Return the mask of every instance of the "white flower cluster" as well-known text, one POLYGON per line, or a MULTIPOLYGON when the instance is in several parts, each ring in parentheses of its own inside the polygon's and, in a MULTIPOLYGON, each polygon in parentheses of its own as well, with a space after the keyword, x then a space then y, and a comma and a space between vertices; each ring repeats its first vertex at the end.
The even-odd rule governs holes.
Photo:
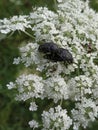
POLYGON ((72 125, 72 119, 70 119, 70 118, 67 114, 67 113, 66 109, 62 109, 61 106, 58 106, 54 108, 50 108, 49 111, 50 112, 43 111, 42 117, 43 123, 44 128, 41 130, 56 130, 54 129, 59 130, 66 130, 70 128, 70 125, 72 125))
POLYGON ((88 98, 82 97, 80 104, 79 102, 75 104, 76 106, 74 107, 76 108, 71 111, 72 113, 72 115, 74 119, 74 127, 73 128, 74 130, 78 130, 80 126, 80 125, 84 128, 86 128, 88 126, 89 122, 91 122, 92 120, 92 122, 96 120, 94 119, 98 117, 98 106, 96 106, 95 102, 90 98, 88 98))
MULTIPOLYGON (((18 22, 11 22, 13 18, 9 20, 5 19, 0 21, 0 32, 4 33, 8 33, 12 31, 18 30, 25 31, 25 28, 30 28, 33 32, 35 39, 33 39, 32 43, 29 43, 25 46, 20 48, 21 56, 14 59, 14 64, 24 64, 25 67, 30 70, 31 74, 24 74, 18 77, 15 82, 11 82, 7 85, 9 89, 16 88, 19 92, 16 98, 18 100, 22 100, 24 101, 31 98, 33 100, 31 104, 29 109, 32 111, 37 111, 38 103, 36 106, 36 99, 39 98, 53 102, 54 103, 50 103, 49 110, 45 111, 43 109, 42 120, 43 126, 42 130, 64 130, 69 129, 72 124, 74 130, 79 130, 79 126, 80 127, 86 128, 90 121, 94 121, 98 116, 98 13, 92 10, 88 5, 88 1, 84 2, 80 0, 58 0, 58 5, 57 12, 50 11, 48 8, 44 7, 35 8, 34 11, 27 16, 21 16, 25 19, 22 25, 21 19, 15 20, 18 22), (74 60, 73 64, 66 65, 62 62, 52 62, 49 60, 44 58, 42 54, 38 50, 39 45, 43 40, 47 41, 51 41, 55 42, 59 46, 69 50, 72 54, 74 60), (54 106, 61 103, 62 107, 53 107, 54 106), (18 27, 18 24, 21 24, 21 28, 18 27), (66 108, 66 110, 61 108, 66 108), (66 114, 68 110, 68 115, 66 114)), ((33 121, 29 122, 30 126, 36 128, 40 126, 36 121, 32 120, 33 121)))
POLYGON ((14 16, 10 19, 5 18, 2 20, 0 20, 0 32, 5 34, 16 31, 16 30, 21 31, 25 31, 25 28, 30 28, 31 26, 30 25, 30 21, 28 21, 28 16, 24 15, 25 16, 19 15, 21 16, 14 16))
POLYGON ((21 57, 15 58, 14 59, 13 65, 14 64, 19 64, 21 62, 27 67, 33 64, 39 64, 40 60, 40 56, 38 50, 38 45, 37 44, 29 43, 28 42, 27 46, 26 46, 19 48, 21 55, 21 57))
POLYGON ((16 79, 16 80, 14 84, 11 82, 7 85, 9 89, 10 87, 10 89, 13 88, 17 88, 19 93, 16 98, 18 100, 23 100, 24 101, 31 98, 39 98, 43 97, 41 96, 43 93, 44 89, 43 88, 42 77, 40 77, 35 74, 30 74, 28 75, 24 74, 20 76, 16 79))

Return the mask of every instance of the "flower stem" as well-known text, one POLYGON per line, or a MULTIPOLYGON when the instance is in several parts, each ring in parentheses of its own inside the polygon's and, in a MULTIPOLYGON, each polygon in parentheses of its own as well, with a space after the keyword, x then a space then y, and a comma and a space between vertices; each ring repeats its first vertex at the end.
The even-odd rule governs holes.
POLYGON ((57 4, 57 0, 54 0, 54 7, 56 11, 58 7, 57 4))
POLYGON ((34 39, 34 36, 33 36, 29 33, 26 31, 24 31, 25 34, 34 39))

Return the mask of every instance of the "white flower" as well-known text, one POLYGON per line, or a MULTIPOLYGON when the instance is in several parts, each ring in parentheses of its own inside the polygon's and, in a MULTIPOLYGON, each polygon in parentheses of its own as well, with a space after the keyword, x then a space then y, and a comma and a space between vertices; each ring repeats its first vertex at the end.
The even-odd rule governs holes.
POLYGON ((38 106, 34 103, 36 102, 31 102, 30 105, 29 110, 32 111, 36 111, 38 106))
POLYGON ((1 24, 0 28, 0 32, 2 33, 6 33, 5 34, 12 32, 11 31, 21 30, 19 31, 25 31, 25 28, 31 28, 30 21, 26 20, 28 19, 28 16, 24 15, 26 16, 19 15, 21 16, 13 16, 10 20, 6 18, 5 18, 2 20, 0 20, 0 24, 1 24))
POLYGON ((58 2, 62 2, 64 0, 57 0, 58 2))
POLYGON ((71 111, 73 116, 74 125, 73 129, 76 130, 80 129, 79 128, 79 126, 83 126, 85 129, 87 127, 89 122, 92 121, 96 120, 95 119, 95 117, 97 117, 98 112, 98 108, 94 102, 90 99, 84 98, 82 98, 81 103, 76 103, 76 109, 74 109, 71 111))
POLYGON ((69 94, 71 99, 72 97, 72 100, 77 100, 75 101, 80 100, 81 100, 81 97, 85 96, 89 94, 89 95, 92 94, 93 80, 90 78, 84 75, 79 75, 81 76, 76 76, 75 78, 71 78, 71 81, 70 79, 68 83, 69 85, 69 94))
POLYGON ((30 121, 29 122, 30 127, 34 129, 34 128, 38 128, 38 122, 37 122, 34 120, 30 121))
POLYGON ((25 74, 20 76, 16 79, 15 84, 16 87, 17 85, 17 88, 19 92, 19 93, 16 98, 18 100, 24 100, 24 101, 30 98, 43 98, 43 96, 42 96, 44 91, 43 87, 42 78, 34 74, 33 76, 33 74, 25 75, 25 74))
POLYGON ((14 58, 13 64, 17 64, 16 65, 20 63, 20 57, 16 58, 14 58))
POLYGON ((62 109, 61 106, 58 106, 54 108, 50 108, 48 112, 44 111, 43 112, 42 117, 44 129, 41 130, 44 130, 46 129, 49 130, 51 129, 52 130, 58 129, 65 130, 69 129, 72 124, 72 120, 67 114, 67 113, 66 109, 62 109))
POLYGON ((26 46, 22 47, 20 47, 20 49, 21 57, 15 58, 14 59, 14 63, 17 64, 18 62, 23 63, 25 63, 23 64, 27 67, 31 65, 38 64, 40 63, 40 56, 38 50, 38 44, 36 43, 28 43, 26 46))
POLYGON ((62 76, 55 76, 50 78, 49 78, 43 82, 45 82, 44 90, 45 88, 45 93, 44 93, 47 98, 48 96, 48 99, 53 99, 55 103, 56 102, 59 100, 66 99, 64 100, 68 99, 68 87, 66 83, 63 78, 60 77, 62 76))
POLYGON ((9 82, 9 84, 7 84, 8 89, 16 88, 15 84, 13 82, 9 82))

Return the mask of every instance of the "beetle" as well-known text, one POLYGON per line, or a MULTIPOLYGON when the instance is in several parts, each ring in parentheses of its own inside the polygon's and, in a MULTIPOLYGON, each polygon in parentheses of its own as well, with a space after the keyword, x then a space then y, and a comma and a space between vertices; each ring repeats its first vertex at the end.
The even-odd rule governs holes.
POLYGON ((63 61, 69 63, 73 63, 73 59, 72 55, 68 50, 63 48, 59 48, 56 44, 52 42, 47 42, 49 43, 45 43, 41 45, 40 45, 38 49, 40 53, 41 52, 44 53, 44 58, 51 60, 49 61, 58 62, 58 61, 61 62, 63 61))
POLYGON ((58 62, 59 61, 65 61, 63 62, 73 63, 73 58, 71 53, 66 49, 62 48, 58 48, 58 49, 56 53, 58 62))
POLYGON ((49 53, 50 53, 50 54, 55 52, 58 48, 57 44, 56 44, 52 42, 47 42, 39 46, 38 50, 40 51, 38 52, 46 53, 44 54, 49 53))

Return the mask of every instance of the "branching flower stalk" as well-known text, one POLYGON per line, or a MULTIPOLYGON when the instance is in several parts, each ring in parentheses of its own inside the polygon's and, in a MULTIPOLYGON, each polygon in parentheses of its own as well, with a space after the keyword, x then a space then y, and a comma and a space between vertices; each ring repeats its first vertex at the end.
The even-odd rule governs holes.
POLYGON ((80 127, 87 128, 90 122, 94 122, 98 117, 98 64, 94 63, 95 59, 98 59, 98 13, 97 13, 89 7, 88 1, 85 2, 81 0, 58 0, 58 7, 56 12, 54 12, 45 7, 34 8, 32 12, 28 15, 24 16, 13 16, 13 18, 0 20, 0 32, 6 34, 19 30, 25 32, 28 28, 32 30, 33 38, 32 42, 28 42, 25 46, 19 48, 20 52, 20 57, 15 58, 13 63, 17 65, 22 64, 26 67, 26 72, 25 70, 21 76, 20 74, 15 81, 16 82, 11 82, 7 85, 8 89, 17 89, 16 100, 23 101, 30 100, 30 106, 29 110, 36 113, 39 108, 40 110, 39 104, 35 101, 39 98, 42 102, 48 101, 46 106, 43 106, 43 111, 40 116, 42 120, 40 125, 39 120, 33 119, 29 122, 30 127, 34 129, 40 128, 42 130, 68 130, 71 126, 75 130, 79 130, 80 127), (40 44, 43 43, 44 39, 46 43, 51 41, 57 44, 59 47, 67 49, 71 52, 74 60, 72 64, 65 65, 64 62, 53 62, 48 59, 45 59, 41 53, 38 50, 40 44), (49 103, 51 104, 49 107, 49 103))

